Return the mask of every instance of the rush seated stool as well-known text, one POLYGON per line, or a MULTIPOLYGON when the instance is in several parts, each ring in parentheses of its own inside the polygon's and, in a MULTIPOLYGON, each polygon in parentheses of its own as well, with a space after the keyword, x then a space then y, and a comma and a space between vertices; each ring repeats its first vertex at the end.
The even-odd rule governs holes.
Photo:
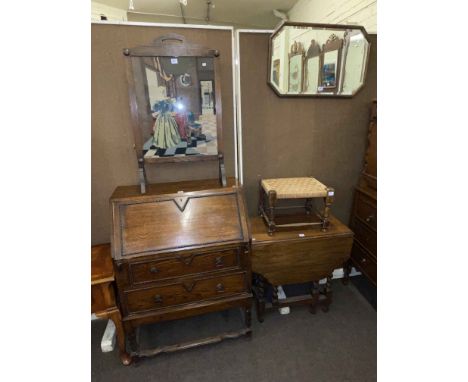
POLYGON ((258 212, 263 218, 268 228, 268 234, 272 235, 274 231, 278 228, 286 227, 320 225, 323 232, 327 230, 329 223, 330 208, 334 200, 334 189, 326 186, 313 177, 299 177, 296 178, 261 179, 259 186, 259 203, 258 212), (280 223, 278 219, 277 210, 288 210, 300 208, 305 210, 305 218, 299 221, 280 223), (289 199, 305 199, 305 206, 279 206, 279 201, 289 199), (316 211, 313 205, 313 198, 318 198, 323 199, 324 207, 322 211, 316 211), (313 211, 318 219, 318 221, 313 221, 313 211))

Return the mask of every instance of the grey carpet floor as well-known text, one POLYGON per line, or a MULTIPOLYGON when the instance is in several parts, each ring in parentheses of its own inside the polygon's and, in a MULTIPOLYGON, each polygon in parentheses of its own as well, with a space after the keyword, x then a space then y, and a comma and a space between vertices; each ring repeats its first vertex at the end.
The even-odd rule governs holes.
MULTIPOLYGON (((336 279, 332 284, 333 292, 333 302, 327 314, 318 309, 316 315, 311 315, 306 307, 292 307, 290 315, 281 315, 276 311, 267 312, 264 323, 257 322, 254 308, 252 319, 253 334, 251 339, 245 338, 227 340, 221 343, 144 359, 134 365, 125 367, 120 364, 117 349, 110 353, 101 353, 100 342, 106 325, 106 321, 93 321, 91 326, 92 344, 92 381, 98 382, 151 381, 177 382, 182 381, 254 381, 258 382, 295 381, 333 382, 344 381, 376 381, 377 368, 376 361, 376 312, 351 283, 346 286, 336 279)), ((237 310, 223 312, 178 321, 146 326, 141 329, 140 338, 142 347, 148 347, 196 338, 241 326, 241 316, 237 310)))

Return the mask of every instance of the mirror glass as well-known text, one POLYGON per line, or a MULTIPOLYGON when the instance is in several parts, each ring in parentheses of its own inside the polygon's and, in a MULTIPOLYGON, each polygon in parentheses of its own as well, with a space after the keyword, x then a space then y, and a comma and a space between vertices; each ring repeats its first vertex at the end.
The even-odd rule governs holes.
POLYGON ((364 27, 344 25, 297 24, 285 22, 272 35, 270 41, 270 53, 269 84, 279 96, 352 96, 364 85, 370 45, 364 27))
POLYGON ((144 97, 139 104, 146 104, 146 112, 143 116, 143 152, 145 160, 164 158, 218 154, 214 75, 214 65, 212 57, 178 57, 156 56, 138 58, 144 90, 139 92, 140 97, 144 97))

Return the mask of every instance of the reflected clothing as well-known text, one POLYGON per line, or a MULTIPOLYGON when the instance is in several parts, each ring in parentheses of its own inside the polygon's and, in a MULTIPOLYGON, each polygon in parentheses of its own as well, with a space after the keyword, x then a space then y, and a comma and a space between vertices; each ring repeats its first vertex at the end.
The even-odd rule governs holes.
POLYGON ((183 141, 187 139, 187 118, 185 114, 186 113, 175 113, 174 118, 175 119, 178 126, 178 130, 180 137, 183 141))
POLYGON ((176 146, 180 143, 181 139, 180 134, 179 136, 178 126, 176 121, 170 112, 162 112, 157 115, 154 127, 153 139, 154 145, 158 148, 165 149, 176 146))

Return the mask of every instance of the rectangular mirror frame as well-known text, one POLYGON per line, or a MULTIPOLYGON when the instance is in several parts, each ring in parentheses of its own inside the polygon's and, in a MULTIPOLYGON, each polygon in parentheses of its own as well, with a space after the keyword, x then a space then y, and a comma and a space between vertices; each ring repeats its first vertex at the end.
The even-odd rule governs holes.
POLYGON ((127 79, 129 87, 129 98, 133 133, 134 137, 136 154, 139 162, 154 163, 205 161, 223 160, 222 115, 221 90, 219 60, 219 51, 204 47, 200 45, 186 42, 185 36, 172 33, 161 37, 154 40, 152 45, 140 46, 131 49, 127 48, 123 49, 123 53, 127 58, 127 79), (217 145, 218 155, 192 155, 177 157, 144 158, 143 148, 144 142, 141 126, 145 118, 145 112, 146 106, 142 101, 144 94, 140 94, 146 85, 140 68, 142 64, 140 60, 141 57, 163 57, 212 57, 214 65, 214 84, 216 115, 217 145))

